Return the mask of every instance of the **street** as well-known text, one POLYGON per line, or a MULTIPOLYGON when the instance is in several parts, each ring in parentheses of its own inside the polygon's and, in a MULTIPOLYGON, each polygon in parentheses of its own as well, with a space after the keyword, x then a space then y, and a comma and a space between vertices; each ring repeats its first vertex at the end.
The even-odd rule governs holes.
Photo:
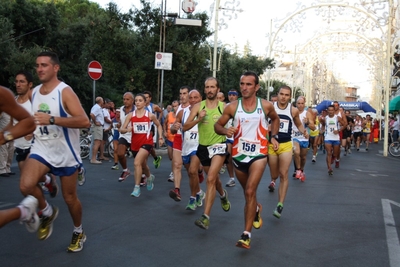
MULTIPOLYGON (((210 216, 210 226, 207 231, 196 227, 194 221, 202 214, 203 206, 194 211, 185 210, 189 197, 187 171, 182 171, 181 202, 175 202, 167 194, 174 186, 166 180, 172 168, 164 150, 161 168, 155 169, 150 158, 149 166, 156 178, 153 191, 148 191, 142 186, 142 195, 138 198, 130 197, 133 187, 133 158, 128 160, 132 175, 124 182, 117 182, 121 170, 111 170, 112 162, 106 162, 99 166, 89 164, 89 160, 83 160, 87 171, 86 184, 78 188, 79 197, 83 205, 83 225, 87 238, 83 251, 75 254, 66 252, 73 230, 72 221, 60 192, 53 200, 46 194, 47 200, 61 209, 54 225, 53 234, 46 241, 40 241, 17 222, 13 222, 0 229, 1 239, 0 263, 3 267, 43 266, 245 266, 400 266, 400 252, 398 231, 400 223, 400 197, 399 158, 386 157, 380 153, 381 145, 372 144, 368 152, 362 149, 347 156, 342 155, 340 169, 334 169, 333 177, 328 175, 324 156, 320 150, 316 163, 311 163, 311 150, 307 158, 305 184, 291 177, 293 166, 289 171, 289 188, 281 219, 275 218, 272 213, 278 201, 277 189, 274 193, 268 192, 269 172, 267 167, 258 189, 258 200, 263 206, 263 225, 260 230, 252 229, 251 250, 237 248, 235 244, 244 229, 244 196, 238 181, 235 187, 227 188, 232 209, 228 212, 224 212, 217 197, 210 216)), ((5 209, 17 205, 22 199, 19 189, 19 171, 14 163, 13 171, 18 172, 14 177, 0 179, 0 208, 5 209)), ((229 180, 226 172, 221 177, 223 185, 229 180)), ((205 181, 201 186, 206 189, 205 181)))

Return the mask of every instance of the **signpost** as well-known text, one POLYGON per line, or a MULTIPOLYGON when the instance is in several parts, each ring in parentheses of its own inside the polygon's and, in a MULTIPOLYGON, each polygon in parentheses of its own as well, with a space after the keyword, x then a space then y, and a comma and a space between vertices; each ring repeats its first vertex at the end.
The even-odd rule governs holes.
POLYGON ((91 61, 88 66, 88 73, 89 77, 93 80, 93 106, 95 103, 95 84, 96 80, 100 79, 102 75, 102 68, 101 64, 97 61, 91 61))
POLYGON ((172 70, 172 58, 173 54, 172 53, 168 53, 156 52, 155 55, 155 69, 161 69, 161 76, 160 95, 160 102, 161 106, 163 102, 163 88, 164 74, 164 70, 172 70))

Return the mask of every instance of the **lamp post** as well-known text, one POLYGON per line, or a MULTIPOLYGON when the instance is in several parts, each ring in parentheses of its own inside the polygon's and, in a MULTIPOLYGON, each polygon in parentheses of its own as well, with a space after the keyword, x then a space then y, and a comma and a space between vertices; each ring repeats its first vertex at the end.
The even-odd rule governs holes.
MULTIPOLYGON (((212 67, 213 77, 216 77, 216 73, 219 68, 219 66, 217 69, 217 63, 218 41, 218 37, 219 27, 223 25, 227 27, 222 18, 220 22, 219 19, 219 12, 221 9, 225 11, 229 11, 234 13, 236 19, 236 12, 241 12, 244 10, 235 8, 239 6, 240 2, 235 2, 235 0, 233 0, 230 2, 226 2, 224 7, 220 7, 220 0, 215 0, 215 5, 214 32, 214 41, 213 54, 213 58, 212 67), (227 6, 227 4, 232 4, 233 6, 231 7, 227 6)), ((223 50, 223 45, 220 50, 221 54, 223 50)), ((224 11, 223 15, 226 15, 224 11)), ((220 58, 221 60, 221 56, 220 54, 220 58)), ((228 18, 231 19, 231 17, 228 18)))

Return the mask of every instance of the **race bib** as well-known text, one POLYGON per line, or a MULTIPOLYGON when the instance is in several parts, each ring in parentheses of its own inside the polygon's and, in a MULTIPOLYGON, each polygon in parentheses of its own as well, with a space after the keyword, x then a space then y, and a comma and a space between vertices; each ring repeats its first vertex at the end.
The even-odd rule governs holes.
POLYGON ((196 131, 188 131, 184 133, 184 141, 188 143, 198 143, 198 132, 196 131))
POLYGON ((239 137, 238 148, 238 152, 245 155, 250 156, 258 156, 260 153, 260 141, 258 140, 252 140, 241 137, 240 139, 239 137))
POLYGON ((136 134, 147 134, 149 131, 149 124, 146 122, 134 122, 133 125, 133 132, 136 134))
POLYGON ((34 133, 37 138, 41 140, 47 140, 58 139, 60 136, 60 129, 58 126, 54 125, 48 125, 46 126, 42 126, 36 127, 36 129, 34 133))
POLYGON ((299 131, 295 131, 294 133, 294 137, 298 137, 303 136, 303 133, 299 131))
POLYGON ((338 129, 333 125, 329 125, 328 128, 329 133, 334 133, 335 129, 336 130, 338 129))
POLYGON ((288 133, 289 127, 289 120, 284 119, 280 119, 280 125, 279 132, 284 133, 288 133))
POLYGON ((208 147, 207 147, 209 154, 209 158, 211 158, 215 155, 225 155, 226 153, 226 144, 222 143, 223 144, 215 144, 208 147))

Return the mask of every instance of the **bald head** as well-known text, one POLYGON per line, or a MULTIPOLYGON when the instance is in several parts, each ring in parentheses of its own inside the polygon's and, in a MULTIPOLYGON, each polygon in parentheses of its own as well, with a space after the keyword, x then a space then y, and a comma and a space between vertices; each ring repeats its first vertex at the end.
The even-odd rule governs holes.
POLYGON ((194 89, 192 89, 189 93, 189 104, 192 106, 200 102, 201 102, 202 98, 200 92, 198 90, 194 89))

